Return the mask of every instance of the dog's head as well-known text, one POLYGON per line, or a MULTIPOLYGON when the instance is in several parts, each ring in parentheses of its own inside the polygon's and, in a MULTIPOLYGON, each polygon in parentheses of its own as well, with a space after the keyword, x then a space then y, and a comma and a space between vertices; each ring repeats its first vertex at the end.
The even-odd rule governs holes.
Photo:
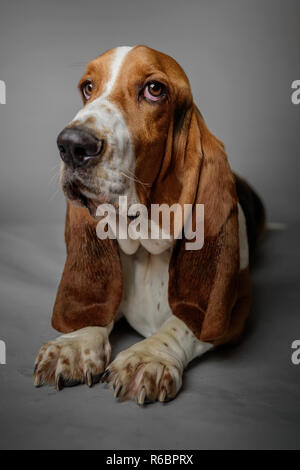
MULTIPOLYGON (((110 50, 88 64, 86 71, 79 84, 79 88, 83 101, 83 106, 74 119, 59 135, 57 142, 62 160, 61 181, 65 195, 76 205, 88 207, 91 213, 95 214, 96 207, 103 202, 116 203, 120 195, 127 195, 129 203, 138 202, 148 203, 155 196, 155 184, 161 172, 175 164, 168 155, 172 152, 174 136, 182 127, 188 110, 193 102, 188 78, 175 60, 168 56, 144 46, 121 47, 110 50)), ((170 181, 173 194, 175 181, 170 181)))

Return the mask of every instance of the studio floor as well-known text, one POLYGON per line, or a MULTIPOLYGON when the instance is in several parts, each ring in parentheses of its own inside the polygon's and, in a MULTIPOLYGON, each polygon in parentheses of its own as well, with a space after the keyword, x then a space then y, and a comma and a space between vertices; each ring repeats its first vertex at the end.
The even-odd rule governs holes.
MULTIPOLYGON (((1 305, 0 338, 7 343, 7 365, 0 365, 0 449, 261 449, 299 449, 300 423, 300 367, 291 363, 291 343, 300 337, 300 267, 300 256, 299 252, 300 226, 289 225, 286 230, 268 232, 261 246, 257 264, 252 274, 253 284, 253 305, 244 340, 239 346, 215 351, 192 363, 185 374, 183 389, 176 400, 163 405, 158 403, 141 407, 132 402, 118 403, 109 389, 101 383, 90 389, 84 385, 58 391, 47 387, 34 389, 32 378, 33 363, 42 343, 57 336, 50 326, 51 311, 64 260, 63 226, 23 226, 1 227, 0 236, 0 285, 1 305)), ((113 355, 141 338, 124 322, 120 322, 111 336, 113 355)))

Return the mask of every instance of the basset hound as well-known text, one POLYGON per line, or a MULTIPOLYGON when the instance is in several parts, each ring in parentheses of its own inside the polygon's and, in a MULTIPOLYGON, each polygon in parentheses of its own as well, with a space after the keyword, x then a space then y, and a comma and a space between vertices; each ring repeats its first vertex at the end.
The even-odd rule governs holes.
POLYGON ((265 216, 262 202, 250 186, 231 171, 223 145, 208 129, 202 116, 194 103, 188 78, 176 61, 167 55, 144 46, 113 48, 89 63, 79 84, 84 106, 58 137, 58 147, 62 159, 61 184, 67 199, 65 234, 67 256, 53 311, 52 324, 62 335, 42 346, 37 358, 34 371, 35 385, 52 384, 59 390, 65 386, 76 383, 85 383, 90 386, 98 381, 108 382, 116 397, 136 400, 139 405, 153 400, 163 402, 175 397, 181 388, 183 371, 191 361, 218 346, 238 341, 242 334, 250 306, 249 259, 264 228, 265 216), (141 203, 148 207, 152 204, 204 205, 204 246, 198 250, 187 250, 184 236, 151 244, 143 240, 99 239, 97 235, 97 206, 109 202, 116 207, 119 195, 127 196, 129 204, 141 203), (131 326, 146 338, 121 353, 110 363, 111 349, 109 337, 115 323, 122 314, 131 326))

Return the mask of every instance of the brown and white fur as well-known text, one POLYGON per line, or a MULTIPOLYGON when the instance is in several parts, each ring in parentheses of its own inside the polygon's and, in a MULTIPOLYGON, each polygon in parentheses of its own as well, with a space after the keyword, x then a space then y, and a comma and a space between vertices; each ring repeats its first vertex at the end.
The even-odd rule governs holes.
POLYGON ((175 397, 181 388, 183 371, 192 360, 219 345, 240 339, 250 305, 249 256, 253 251, 256 238, 261 233, 264 221, 263 208, 257 196, 245 182, 231 173, 222 144, 208 130, 201 115, 194 105, 187 76, 172 58, 144 46, 115 48, 89 63, 79 89, 87 80, 93 84, 91 96, 84 100, 84 106, 66 128, 87 129, 106 145, 100 159, 84 168, 61 164, 61 184, 68 199, 66 225, 67 258, 53 313, 53 326, 64 334, 42 346, 35 365, 35 385, 54 384, 59 389, 68 384, 86 383, 90 386, 101 377, 110 384, 120 399, 132 399, 141 404, 147 401, 164 401, 175 397), (102 202, 116 203, 119 195, 127 195, 129 204, 138 203, 204 203, 206 212, 205 227, 206 241, 202 253, 184 252, 181 244, 170 241, 135 240, 101 241, 96 238, 96 208, 102 202), (145 339, 122 352, 110 363, 109 335, 115 322, 122 315, 145 339), (141 94, 150 80, 165 84, 167 94, 160 102, 151 103, 141 94))

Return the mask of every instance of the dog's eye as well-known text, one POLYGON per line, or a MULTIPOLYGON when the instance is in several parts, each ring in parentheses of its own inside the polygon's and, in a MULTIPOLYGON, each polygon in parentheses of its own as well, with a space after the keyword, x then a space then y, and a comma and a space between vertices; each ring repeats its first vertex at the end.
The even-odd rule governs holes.
POLYGON ((152 101, 158 101, 164 97, 166 93, 166 87, 161 83, 156 81, 152 81, 147 84, 144 89, 144 97, 149 100, 152 101))
POLYGON ((93 85, 91 81, 88 81, 84 83, 81 88, 82 93, 85 99, 85 100, 89 100, 91 97, 93 89, 93 85))

